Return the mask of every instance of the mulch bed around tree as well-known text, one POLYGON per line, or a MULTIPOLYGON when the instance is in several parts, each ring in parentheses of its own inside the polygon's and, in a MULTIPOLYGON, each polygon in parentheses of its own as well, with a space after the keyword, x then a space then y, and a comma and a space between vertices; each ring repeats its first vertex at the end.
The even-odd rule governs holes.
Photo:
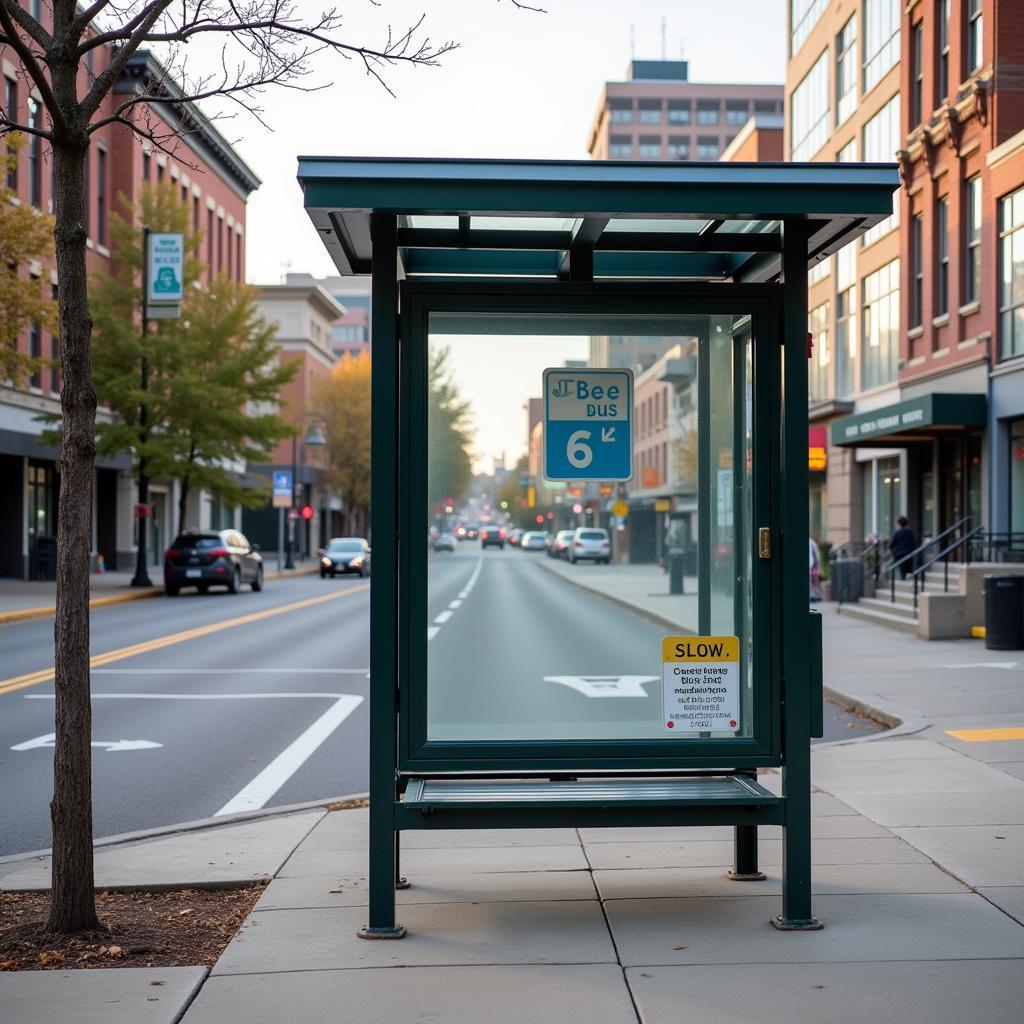
POLYGON ((258 885, 241 889, 223 890, 178 890, 166 892, 97 892, 97 915, 108 930, 80 933, 72 936, 56 935, 44 932, 50 904, 49 892, 0 892, 0 970, 20 970, 213 965, 242 924, 265 887, 258 885))

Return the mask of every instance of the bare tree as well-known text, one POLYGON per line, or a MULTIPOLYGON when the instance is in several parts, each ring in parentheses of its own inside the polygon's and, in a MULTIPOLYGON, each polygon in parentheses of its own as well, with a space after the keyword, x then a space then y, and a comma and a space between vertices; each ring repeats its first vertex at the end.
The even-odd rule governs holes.
POLYGON ((311 78, 318 56, 350 59, 386 89, 388 71, 399 65, 433 65, 457 43, 433 43, 424 31, 424 18, 400 32, 388 32, 378 47, 343 38, 342 16, 337 7, 309 14, 298 0, 133 0, 96 0, 81 7, 75 0, 52 0, 52 21, 46 3, 39 21, 15 0, 0 0, 0 47, 12 50, 22 77, 44 108, 47 119, 18 120, 17 111, 0 107, 0 135, 21 131, 48 141, 55 167, 54 232, 58 283, 62 424, 55 639, 56 743, 54 758, 52 905, 48 928, 63 933, 97 927, 92 852, 89 584, 96 400, 91 368, 91 330, 86 270, 85 168, 91 137, 104 126, 120 124, 169 153, 189 130, 189 118, 201 117, 192 105, 206 99, 231 100, 260 119, 259 95, 268 85, 306 91, 319 87, 311 78), (147 47, 156 48, 166 74, 125 93, 113 89, 135 53, 147 47), (203 41, 203 54, 212 44, 216 59, 188 62, 187 50, 203 41), (174 126, 154 112, 154 105, 182 111, 174 126))

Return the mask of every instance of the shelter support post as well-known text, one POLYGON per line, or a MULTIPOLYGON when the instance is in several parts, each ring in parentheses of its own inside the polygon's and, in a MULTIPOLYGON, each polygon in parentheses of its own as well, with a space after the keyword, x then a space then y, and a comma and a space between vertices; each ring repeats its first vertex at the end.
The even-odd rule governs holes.
POLYGON ((783 914, 771 921, 780 930, 817 930, 823 926, 812 914, 811 885, 811 786, 810 769, 811 681, 807 641, 808 575, 807 358, 807 224, 803 221, 786 220, 783 227, 782 392, 782 451, 780 480, 781 541, 782 631, 782 751, 782 780, 787 818, 783 830, 783 914))
POLYGON ((357 934, 365 939, 397 939, 405 936, 405 928, 395 921, 395 896, 399 851, 394 815, 397 792, 397 725, 395 712, 398 687, 397 638, 394 627, 398 619, 398 528, 398 274, 397 219, 393 214, 373 213, 370 222, 372 246, 372 340, 373 357, 371 430, 372 440, 372 478, 371 539, 374 546, 374 584, 371 590, 370 698, 369 921, 357 934))

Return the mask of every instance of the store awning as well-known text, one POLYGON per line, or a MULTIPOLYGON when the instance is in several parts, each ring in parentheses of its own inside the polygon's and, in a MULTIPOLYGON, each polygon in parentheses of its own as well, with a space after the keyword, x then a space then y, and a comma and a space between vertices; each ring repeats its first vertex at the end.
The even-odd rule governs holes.
POLYGON ((831 440, 834 445, 854 447, 896 447, 962 431, 966 428, 983 427, 987 421, 986 396, 979 394, 957 394, 935 393, 902 402, 866 413, 845 417, 834 421, 831 427, 831 440))

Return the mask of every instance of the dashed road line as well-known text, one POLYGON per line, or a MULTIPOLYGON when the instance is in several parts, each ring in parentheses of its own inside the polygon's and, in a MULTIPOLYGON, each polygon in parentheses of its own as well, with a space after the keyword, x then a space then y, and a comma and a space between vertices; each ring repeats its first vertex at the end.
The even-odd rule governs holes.
POLYGON ((479 577, 483 567, 483 556, 481 555, 468 581, 456 600, 451 601, 447 609, 438 614, 433 621, 434 625, 427 627, 427 639, 428 643, 436 637, 440 631, 441 627, 451 619, 454 613, 468 597, 479 577))
POLYGON ((434 620, 434 624, 442 625, 448 621, 454 613, 450 610, 446 610, 437 615, 434 620))

